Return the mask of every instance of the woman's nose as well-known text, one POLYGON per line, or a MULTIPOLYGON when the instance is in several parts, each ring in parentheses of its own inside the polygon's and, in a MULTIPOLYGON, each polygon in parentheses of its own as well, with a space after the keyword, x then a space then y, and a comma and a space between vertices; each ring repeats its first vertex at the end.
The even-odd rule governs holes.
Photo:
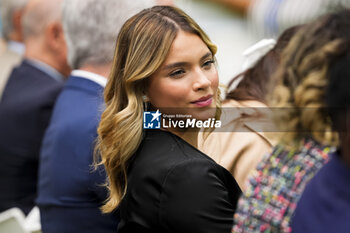
POLYGON ((203 70, 199 68, 200 69, 196 69, 196 71, 194 73, 194 79, 193 88, 195 91, 204 90, 211 86, 211 81, 207 75, 203 70))

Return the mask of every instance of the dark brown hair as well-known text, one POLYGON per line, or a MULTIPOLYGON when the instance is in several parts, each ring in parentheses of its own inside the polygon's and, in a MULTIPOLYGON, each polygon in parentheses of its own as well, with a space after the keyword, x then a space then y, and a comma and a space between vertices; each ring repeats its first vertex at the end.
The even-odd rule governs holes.
POLYGON ((311 23, 306 25, 296 34, 283 52, 281 62, 275 75, 277 84, 269 97, 269 106, 274 107, 282 107, 288 109, 288 111, 281 111, 276 118, 276 122, 282 131, 290 132, 284 136, 282 142, 289 145, 295 142, 297 146, 301 139, 310 136, 323 144, 334 145, 338 143, 337 135, 331 131, 331 122, 328 115, 325 110, 325 98, 329 77, 329 68, 337 58, 347 50, 347 45, 350 35, 350 10, 345 10, 340 12, 326 15, 319 18, 311 23))
POLYGON ((231 91, 226 94, 226 99, 232 99, 241 101, 244 100, 256 100, 262 102, 266 104, 266 98, 268 91, 275 83, 271 78, 276 70, 280 62, 281 54, 283 50, 288 44, 293 35, 302 27, 300 25, 289 28, 282 33, 273 49, 268 52, 267 54, 260 58, 254 66, 239 74, 230 81, 228 85, 228 90, 235 81, 243 76, 242 80, 235 89, 231 91))

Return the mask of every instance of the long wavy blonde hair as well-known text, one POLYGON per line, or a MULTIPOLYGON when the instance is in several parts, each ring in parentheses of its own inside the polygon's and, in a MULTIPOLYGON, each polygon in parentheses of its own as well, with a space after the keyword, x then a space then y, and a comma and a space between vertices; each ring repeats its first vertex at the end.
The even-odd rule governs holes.
POLYGON ((144 107, 143 96, 146 92, 147 80, 161 65, 165 60, 173 42, 177 34, 180 30, 198 35, 207 46, 214 56, 216 52, 216 47, 195 21, 178 8, 167 6, 156 6, 144 10, 127 20, 123 26, 118 36, 112 70, 104 94, 106 108, 102 115, 98 130, 98 136, 96 150, 100 156, 100 165, 104 164, 108 177, 107 185, 109 189, 109 196, 102 208, 102 212, 111 212, 117 207, 124 196, 127 188, 127 176, 128 162, 139 146, 142 140, 143 134, 142 124, 144 107))
POLYGON ((276 112, 276 122, 282 131, 287 132, 282 139, 282 143, 292 145, 296 145, 303 138, 310 136, 318 141, 327 145, 336 145, 338 141, 337 134, 333 132, 330 119, 325 108, 325 96, 326 86, 328 82, 328 69, 333 60, 343 52, 345 38, 349 36, 348 32, 350 27, 349 10, 344 12, 331 14, 322 17, 312 23, 306 25, 296 34, 283 52, 281 64, 276 73, 277 86, 269 97, 269 102, 276 112))

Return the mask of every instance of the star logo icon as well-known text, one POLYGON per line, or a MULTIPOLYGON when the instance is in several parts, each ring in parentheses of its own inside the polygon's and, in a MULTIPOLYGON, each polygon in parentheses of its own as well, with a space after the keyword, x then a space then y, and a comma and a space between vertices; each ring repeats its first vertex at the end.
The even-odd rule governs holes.
POLYGON ((160 129, 161 127, 160 115, 161 117, 162 113, 159 112, 159 110, 151 112, 145 111, 143 115, 143 128, 146 129, 160 129))
POLYGON ((151 121, 152 122, 157 119, 158 119, 159 116, 161 116, 161 112, 160 114, 158 109, 156 112, 151 114, 153 117, 151 121))

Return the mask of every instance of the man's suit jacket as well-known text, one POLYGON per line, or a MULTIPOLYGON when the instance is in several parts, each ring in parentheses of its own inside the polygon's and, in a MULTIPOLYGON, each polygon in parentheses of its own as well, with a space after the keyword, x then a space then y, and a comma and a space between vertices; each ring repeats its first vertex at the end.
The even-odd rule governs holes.
POLYGON ((12 70, 15 66, 19 65, 22 59, 22 57, 21 55, 9 50, 10 49, 6 49, 3 53, 0 54, 0 101, 4 89, 12 70))
POLYGON ((39 192, 37 203, 40 209, 42 226, 43 232, 47 233, 76 232, 94 233, 95 232, 116 232, 118 222, 118 218, 115 214, 102 215, 99 208, 104 200, 107 198, 107 192, 104 186, 106 175, 102 168, 94 172, 92 167, 94 142, 97 135, 97 128, 102 110, 103 106, 103 87, 93 81, 79 77, 71 76, 68 80, 56 103, 50 124, 44 138, 41 154, 39 181, 39 192))
POLYGON ((0 182, 1 186, 0 199, 0 211, 2 211, 15 206, 21 208, 26 215, 34 205, 37 191, 37 180, 38 166, 41 142, 45 131, 48 125, 53 107, 57 96, 64 85, 54 79, 24 60, 21 65, 15 68, 11 74, 4 91, 2 100, 0 102, 0 182))

